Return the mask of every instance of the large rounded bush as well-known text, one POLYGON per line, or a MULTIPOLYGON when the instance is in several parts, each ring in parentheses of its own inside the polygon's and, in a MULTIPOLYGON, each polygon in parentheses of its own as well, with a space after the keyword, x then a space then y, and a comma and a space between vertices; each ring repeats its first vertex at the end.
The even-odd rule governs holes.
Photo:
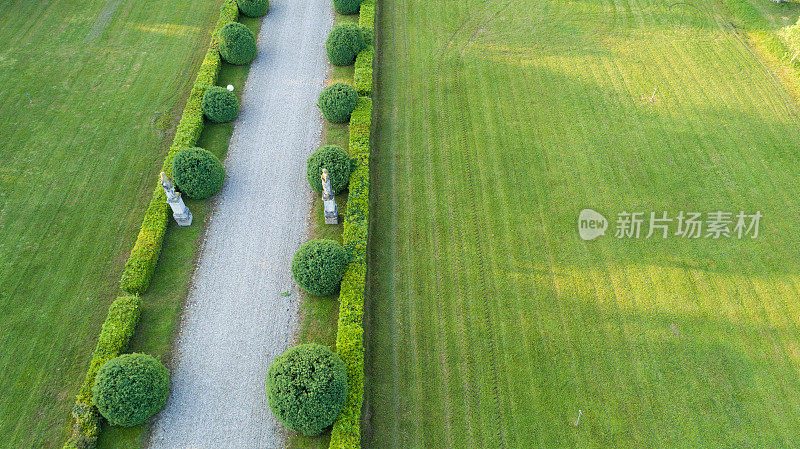
POLYGON ((359 12, 360 6, 363 0, 333 0, 334 10, 340 14, 349 15, 355 14, 359 12))
POLYGON ((219 36, 219 50, 221 55, 224 60, 232 64, 239 65, 245 65, 250 63, 255 57, 257 48, 254 34, 244 25, 237 22, 226 24, 220 31, 219 36))
POLYGON ((332 240, 316 239, 304 243, 295 254, 292 262, 291 269, 295 281, 304 289, 313 295, 324 296, 332 295, 338 291, 348 260, 347 252, 342 246, 332 240))
POLYGON ((356 89, 352 85, 345 83, 335 83, 325 88, 321 94, 318 101, 318 106, 327 120, 333 123, 344 123, 348 121, 357 104, 358 96, 356 89))
POLYGON ((222 186, 225 175, 224 167, 216 156, 202 148, 193 147, 181 149, 175 156, 172 163, 172 174, 179 191, 193 199, 205 199, 215 194, 222 186))
POLYGON ((238 0, 236 1, 240 11, 246 16, 251 17, 260 17, 264 15, 268 12, 269 8, 269 0, 238 0))
POLYGON ((125 354, 108 361, 98 370, 93 388, 93 394, 95 405, 102 415, 113 425, 130 427, 141 424, 162 409, 166 402, 169 389, 169 375, 165 367, 152 356, 145 354, 125 354))
POLYGON ((342 411, 347 395, 347 377, 345 365, 339 356, 326 347, 318 344, 303 344, 291 348, 275 359, 269 368, 266 383, 268 403, 272 411, 286 427, 307 436, 318 435, 333 423, 342 411))
POLYGON ((313 190, 318 193, 322 193, 322 185, 321 176, 323 168, 327 169, 331 180, 331 184, 335 194, 344 190, 348 184, 351 171, 351 159, 344 149, 335 145, 326 145, 316 150, 307 161, 307 179, 313 190))
POLYGON ((345 66, 354 64, 357 54, 366 46, 364 36, 359 26, 353 23, 345 23, 335 26, 330 32, 326 42, 326 49, 328 57, 331 63, 336 66, 345 66))
POLYGON ((222 123, 231 121, 238 115, 239 107, 239 103, 235 94, 220 86, 211 86, 206 91, 203 96, 201 104, 203 112, 207 118, 216 123, 222 123))

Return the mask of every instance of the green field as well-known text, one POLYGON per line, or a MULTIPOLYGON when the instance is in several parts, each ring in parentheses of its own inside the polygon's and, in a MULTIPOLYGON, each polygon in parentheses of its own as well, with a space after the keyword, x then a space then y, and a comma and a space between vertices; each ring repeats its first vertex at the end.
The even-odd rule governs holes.
MULTIPOLYGON (((0 383, 0 447, 19 448, 59 447, 68 430, 69 411, 81 382, 108 306, 118 292, 119 275, 132 246, 175 125, 218 16, 219 1, 87 0, 12 1, 0 4, 0 137, 0 228, 3 234, 0 243, 0 371, 4 372, 0 383)), ((164 282, 155 282, 144 302, 143 316, 133 346, 164 357, 193 259, 194 235, 178 235, 170 228, 164 248, 176 252, 158 271, 155 278, 178 275, 164 282)))
POLYGON ((371 448, 505 447, 512 448, 627 448, 642 447, 775 448, 800 446, 800 261, 798 219, 800 212, 800 107, 787 88, 788 77, 747 35, 742 13, 767 15, 759 19, 775 28, 796 22, 800 5, 751 0, 757 11, 743 0, 699 0, 690 4, 659 0, 561 0, 437 2, 382 0, 378 19, 377 116, 372 161, 372 217, 367 328, 368 341, 364 445, 371 448), (763 214, 758 239, 614 238, 614 222, 619 212, 712 212, 717 210, 763 214), (607 235, 588 242, 578 238, 577 217, 582 208, 594 208, 612 221, 607 235))

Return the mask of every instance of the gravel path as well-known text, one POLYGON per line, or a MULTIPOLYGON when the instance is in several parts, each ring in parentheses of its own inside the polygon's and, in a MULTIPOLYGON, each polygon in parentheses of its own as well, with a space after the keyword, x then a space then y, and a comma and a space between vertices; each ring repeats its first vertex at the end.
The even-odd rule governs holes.
POLYGON ((316 102, 325 80, 326 62, 324 43, 333 22, 330 0, 279 0, 271 3, 269 13, 263 20, 258 43, 259 52, 251 67, 226 161, 226 182, 217 197, 184 313, 173 357, 171 394, 164 410, 156 417, 149 443, 150 449, 241 449, 285 447, 286 433, 267 407, 265 388, 266 371, 271 360, 289 347, 295 330, 298 296, 289 268, 294 252, 307 237, 307 214, 311 201, 305 175, 305 160, 319 143, 322 125, 316 102), (291 296, 280 295, 290 290, 291 296))

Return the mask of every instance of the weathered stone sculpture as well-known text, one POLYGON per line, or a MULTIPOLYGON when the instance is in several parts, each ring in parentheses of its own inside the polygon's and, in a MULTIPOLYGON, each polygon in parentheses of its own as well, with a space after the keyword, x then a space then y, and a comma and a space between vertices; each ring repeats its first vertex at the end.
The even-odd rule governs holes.
POLYGON ((321 176, 323 191, 322 196, 324 207, 324 216, 326 224, 338 224, 338 207, 335 201, 331 181, 327 169, 323 168, 321 176))
POLYGON ((160 173, 160 182, 164 190, 167 200, 167 202, 173 210, 173 217, 180 226, 187 226, 191 225, 193 217, 190 211, 183 201, 180 192, 176 192, 175 189, 174 182, 163 172, 160 173))

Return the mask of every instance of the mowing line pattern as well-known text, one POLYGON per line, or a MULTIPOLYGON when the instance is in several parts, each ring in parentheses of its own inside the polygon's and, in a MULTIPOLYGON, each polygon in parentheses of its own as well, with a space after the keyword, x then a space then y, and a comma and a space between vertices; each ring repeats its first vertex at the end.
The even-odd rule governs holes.
POLYGON ((437 3, 383 0, 377 21, 380 31, 376 128, 372 166, 373 224, 371 229, 365 448, 491 447, 794 447, 800 406, 793 398, 800 394, 800 262, 795 226, 800 207, 799 106, 732 23, 731 13, 715 0, 702 0, 685 7, 664 0, 537 0, 517 4, 499 0, 437 3), (618 212, 668 212, 672 218, 680 211, 763 212, 759 239, 617 239, 612 236, 618 212), (579 210, 590 207, 612 220, 607 235, 589 243, 579 240, 576 227, 579 210), (584 411, 580 426, 574 426, 579 410, 584 411))

